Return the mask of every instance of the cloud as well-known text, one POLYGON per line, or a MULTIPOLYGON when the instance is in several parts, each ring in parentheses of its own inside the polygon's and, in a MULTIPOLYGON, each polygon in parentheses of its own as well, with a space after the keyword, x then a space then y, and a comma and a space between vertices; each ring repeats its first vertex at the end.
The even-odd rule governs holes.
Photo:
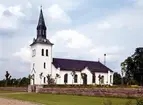
POLYGON ((27 76, 29 73, 30 64, 28 63, 26 63, 16 58, 12 57, 10 58, 6 59, 8 58, 5 59, 4 57, 3 62, 0 62, 1 73, 0 74, 0 79, 4 79, 5 77, 4 78, 5 72, 5 71, 9 71, 9 72, 12 76, 12 78, 19 78, 25 76, 27 76))
POLYGON ((52 41, 56 44, 54 45, 59 45, 61 43, 65 44, 63 45, 66 46, 68 48, 76 49, 81 48, 79 49, 91 47, 92 45, 92 43, 90 39, 82 34, 81 34, 74 30, 63 30, 56 32, 56 34, 52 37, 52 41))
POLYGON ((13 52, 13 56, 18 57, 23 61, 28 63, 31 62, 31 50, 29 44, 30 46, 31 41, 29 41, 28 45, 25 46, 19 49, 21 50, 14 53, 13 52))
POLYGON ((21 17, 25 16, 21 11, 21 9, 19 5, 14 6, 6 7, 2 5, 0 5, 0 24, 1 22, 0 27, 0 31, 1 35, 13 34, 13 33, 17 31, 19 23, 18 25, 18 19, 21 17))
POLYGON ((65 11, 68 11, 75 10, 81 3, 85 1, 86 0, 77 0, 79 1, 75 0, 53 0, 53 3, 56 4, 60 5, 65 11))
POLYGON ((143 7, 143 1, 141 0, 134 0, 136 8, 137 7, 143 7))
POLYGON ((21 12, 21 6, 19 5, 15 5, 17 6, 11 6, 7 8, 9 11, 10 12, 16 16, 18 17, 22 16, 26 16, 21 12))
POLYGON ((88 52, 91 52, 89 53, 93 55, 90 55, 97 58, 98 56, 98 58, 102 58, 102 62, 103 60, 104 54, 106 54, 106 59, 107 57, 108 61, 112 62, 111 61, 113 62, 114 60, 114 62, 120 59, 121 55, 120 57, 120 54, 123 50, 124 52, 124 48, 120 48, 119 46, 96 46, 96 47, 92 49, 88 52))
POLYGON ((49 17, 50 17, 51 21, 53 22, 57 22, 64 23, 62 22, 67 23, 71 23, 71 19, 70 18, 62 8, 59 8, 61 7, 57 4, 55 4, 49 7, 49 8, 45 10, 45 14, 49 17))

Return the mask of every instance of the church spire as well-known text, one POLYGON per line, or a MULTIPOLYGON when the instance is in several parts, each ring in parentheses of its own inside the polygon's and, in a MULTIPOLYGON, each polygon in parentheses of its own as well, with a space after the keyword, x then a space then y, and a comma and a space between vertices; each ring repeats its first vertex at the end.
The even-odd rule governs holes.
POLYGON ((37 28, 37 38, 42 38, 46 39, 46 27, 43 14, 42 7, 41 5, 41 7, 40 14, 38 23, 37 28))
POLYGON ((53 43, 52 43, 47 39, 46 34, 46 27, 43 14, 42 7, 41 7, 40 11, 39 22, 38 20, 37 31, 37 38, 35 39, 34 37, 33 42, 31 45, 31 46, 37 43, 45 44, 49 45, 53 45, 53 43))

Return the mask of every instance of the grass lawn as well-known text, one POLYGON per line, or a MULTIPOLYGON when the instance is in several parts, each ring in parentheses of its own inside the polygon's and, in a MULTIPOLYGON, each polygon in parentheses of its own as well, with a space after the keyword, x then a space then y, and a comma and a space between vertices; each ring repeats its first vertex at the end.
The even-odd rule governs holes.
POLYGON ((6 94, 1 97, 5 97, 12 98, 22 100, 35 102, 40 103, 47 105, 104 105, 103 102, 108 100, 112 101, 112 105, 125 105, 126 102, 130 100, 132 100, 133 103, 135 103, 135 100, 133 99, 117 98, 110 98, 100 97, 96 97, 80 96, 67 95, 63 95, 47 94, 39 94, 29 93, 26 93, 22 94, 6 94))
POLYGON ((15 93, 13 91, 1 90, 0 89, 0 93, 15 93))

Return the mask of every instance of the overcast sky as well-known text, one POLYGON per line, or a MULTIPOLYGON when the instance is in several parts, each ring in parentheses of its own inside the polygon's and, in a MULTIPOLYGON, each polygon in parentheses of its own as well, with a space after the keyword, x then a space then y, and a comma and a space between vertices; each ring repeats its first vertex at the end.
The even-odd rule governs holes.
POLYGON ((140 47, 143 46, 143 0, 0 0, 0 79, 4 78, 5 71, 7 70, 11 73, 12 77, 17 77, 15 78, 26 76, 30 73, 30 51, 29 45, 33 39, 36 35, 36 28, 39 16, 40 6, 42 5, 46 24, 47 26, 47 36, 54 45, 53 48, 53 57, 64 58, 78 59, 87 60, 92 60, 97 61, 99 57, 103 64, 104 57, 104 53, 108 54, 107 55, 106 65, 114 71, 120 72, 120 63, 127 57, 134 53, 136 47, 140 47))

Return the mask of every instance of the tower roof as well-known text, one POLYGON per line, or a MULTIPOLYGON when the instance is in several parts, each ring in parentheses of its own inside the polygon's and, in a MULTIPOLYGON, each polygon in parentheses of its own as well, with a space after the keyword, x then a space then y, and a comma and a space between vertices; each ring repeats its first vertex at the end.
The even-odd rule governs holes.
POLYGON ((42 8, 41 7, 39 19, 37 27, 37 38, 35 39, 34 37, 33 42, 31 45, 31 46, 37 43, 51 45, 52 45, 54 44, 50 42, 46 37, 46 27, 43 14, 42 8))
POLYGON ((41 7, 39 19, 37 27, 37 29, 42 28, 42 29, 46 29, 45 21, 44 18, 42 9, 41 7))

